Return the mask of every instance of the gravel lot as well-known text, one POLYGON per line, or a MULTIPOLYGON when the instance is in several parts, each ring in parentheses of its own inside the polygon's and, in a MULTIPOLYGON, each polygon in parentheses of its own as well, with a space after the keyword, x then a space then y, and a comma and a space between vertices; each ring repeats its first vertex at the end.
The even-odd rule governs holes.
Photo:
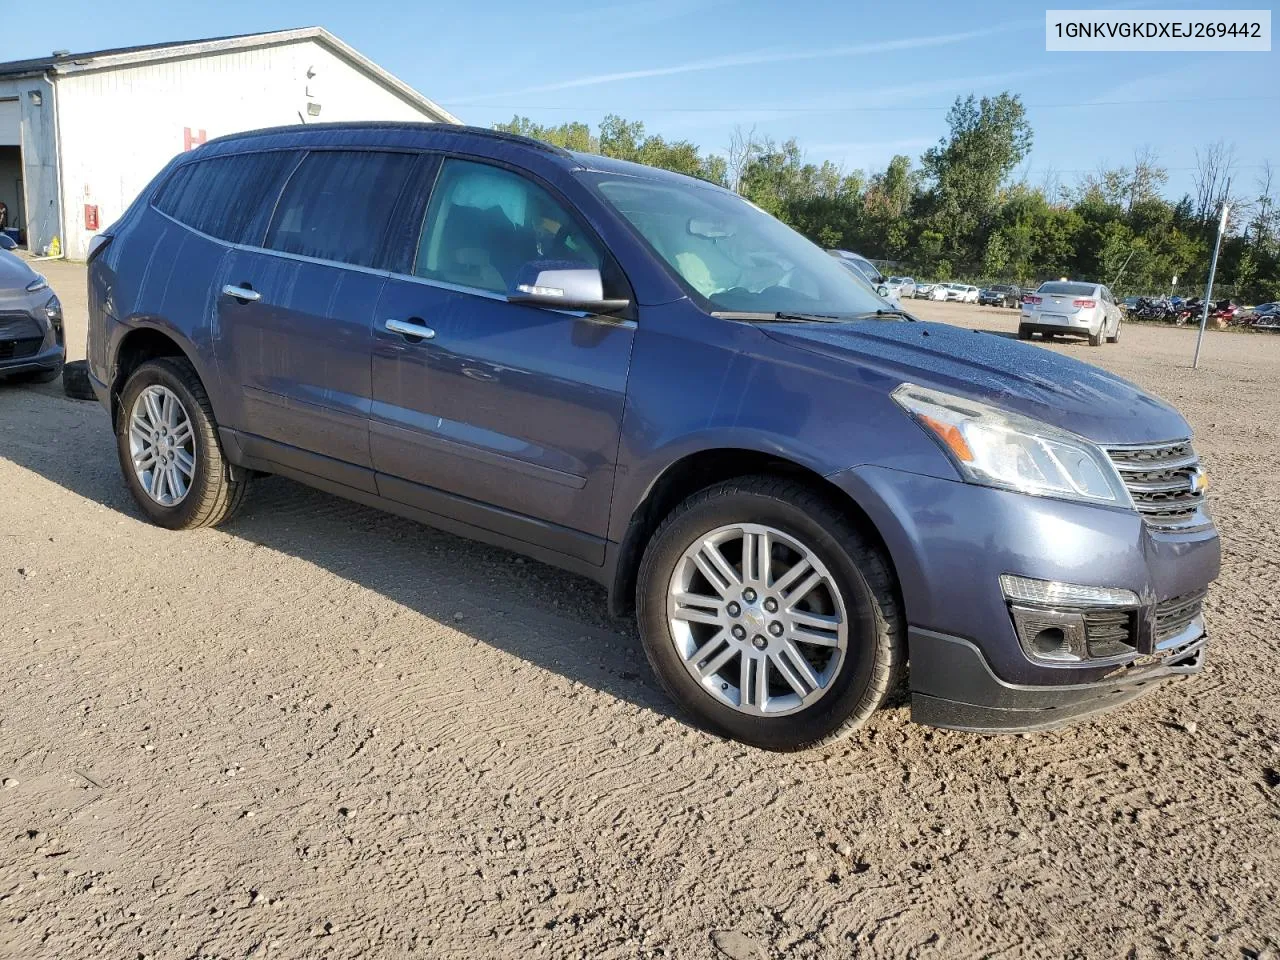
MULTIPOLYGON (((601 589, 572 576, 275 479, 258 484, 244 513, 225 529, 180 535, 143 524, 121 481, 104 411, 47 387, 0 385, 0 956, 7 957, 706 957, 1272 957, 1280 950, 1280 690, 1276 651, 1280 550, 1280 336, 1209 333, 1200 371, 1191 372, 1192 331, 1127 325, 1120 346, 1051 345, 1119 372, 1179 405, 1196 427, 1226 548, 1223 575, 1207 604, 1214 641, 1207 671, 1111 716, 1062 731, 1026 737, 982 737, 912 727, 900 702, 838 747, 780 756, 725 743, 686 725, 655 685, 630 625, 608 619, 601 589)), ((1012 332, 1014 312, 917 301, 919 313, 965 326, 1012 332)), ((53 263, 46 271, 66 302, 73 346, 83 354, 83 267, 53 263)))

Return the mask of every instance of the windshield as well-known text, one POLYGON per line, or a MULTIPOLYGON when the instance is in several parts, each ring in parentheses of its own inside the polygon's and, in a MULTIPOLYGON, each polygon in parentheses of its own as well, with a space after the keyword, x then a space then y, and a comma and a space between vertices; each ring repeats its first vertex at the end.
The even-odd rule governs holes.
POLYGON ((670 269, 709 303, 712 310, 769 313, 820 314, 834 316, 868 313, 887 308, 885 302, 851 275, 849 268, 774 218, 729 191, 700 185, 599 175, 592 179, 601 194, 643 237, 670 269))
POLYGON ((1073 282, 1045 282, 1038 288, 1037 293, 1043 293, 1078 296, 1092 295, 1096 287, 1092 284, 1073 282))

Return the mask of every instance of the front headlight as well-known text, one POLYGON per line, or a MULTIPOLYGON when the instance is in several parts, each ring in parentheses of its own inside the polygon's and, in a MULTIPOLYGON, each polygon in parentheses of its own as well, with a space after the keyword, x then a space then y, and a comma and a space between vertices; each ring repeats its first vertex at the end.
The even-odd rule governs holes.
POLYGON ((60 324, 63 319, 62 307, 60 301, 55 294, 46 304, 44 309, 46 317, 51 323, 60 324))
POLYGON ((1036 495, 1119 506, 1132 506, 1132 500, 1107 455, 1093 442, 1051 425, 975 401, 904 382, 891 395, 942 446, 968 482, 1036 495))

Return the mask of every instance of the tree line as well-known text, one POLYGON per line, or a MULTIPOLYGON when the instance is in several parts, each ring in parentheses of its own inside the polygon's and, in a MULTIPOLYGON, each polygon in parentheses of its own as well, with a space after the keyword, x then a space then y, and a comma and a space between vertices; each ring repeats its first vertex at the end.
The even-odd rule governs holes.
POLYGON ((1034 285, 1043 280, 1066 276, 1111 284, 1117 295, 1167 293, 1176 275, 1179 292, 1188 293, 1204 286, 1222 202, 1232 204, 1228 235, 1224 240, 1216 276, 1223 289, 1250 303, 1280 299, 1280 209, 1274 200, 1271 166, 1246 190, 1235 176, 1233 150, 1218 142, 1198 150, 1193 192, 1173 202, 1163 194, 1169 175, 1149 148, 1136 151, 1132 165, 1097 170, 1066 186, 1052 173, 1034 185, 1014 174, 1031 149, 1034 135, 1019 96, 1008 92, 992 97, 957 97, 947 116, 947 133, 915 163, 905 155, 894 156, 882 172, 846 171, 832 162, 810 163, 794 138, 781 143, 739 128, 721 153, 707 152, 688 140, 670 140, 646 132, 644 124, 609 114, 594 131, 581 121, 546 127, 519 115, 495 128, 569 148, 644 163, 697 177, 731 188, 824 247, 847 249, 893 264, 892 271, 934 280, 1034 285))

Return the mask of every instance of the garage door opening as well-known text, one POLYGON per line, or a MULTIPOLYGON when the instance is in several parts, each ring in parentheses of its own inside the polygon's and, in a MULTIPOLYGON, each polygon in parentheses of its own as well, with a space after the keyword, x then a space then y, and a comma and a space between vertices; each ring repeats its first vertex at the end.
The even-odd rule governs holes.
POLYGON ((19 102, 16 98, 0 98, 0 203, 3 207, 5 221, 0 227, 19 243, 25 243, 26 226, 24 205, 23 172, 19 102))

